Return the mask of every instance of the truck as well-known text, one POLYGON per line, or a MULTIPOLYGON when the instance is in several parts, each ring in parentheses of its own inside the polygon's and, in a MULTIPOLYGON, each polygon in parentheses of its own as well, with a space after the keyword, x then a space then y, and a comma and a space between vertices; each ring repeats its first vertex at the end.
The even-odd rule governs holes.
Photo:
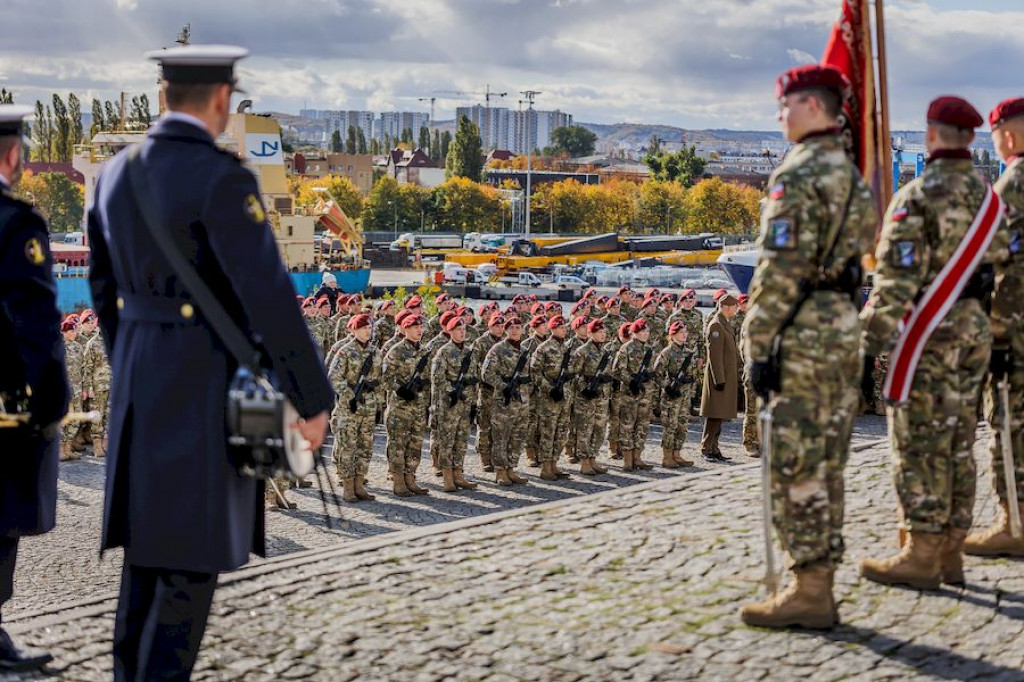
POLYGON ((487 252, 496 252, 502 247, 508 244, 516 235, 491 233, 484 233, 472 232, 465 235, 463 239, 462 248, 476 253, 487 252))
POLYGON ((444 282, 447 284, 478 284, 482 285, 487 283, 488 277, 483 273, 470 268, 454 267, 456 268, 444 268, 444 282))
POLYGON ((409 251, 424 249, 460 249, 463 245, 463 235, 452 233, 403 233, 390 244, 389 250, 398 251, 405 249, 409 251))
POLYGON ((529 272, 520 272, 516 273, 511 273, 503 276, 498 279, 497 283, 509 286, 532 287, 540 287, 543 283, 541 279, 533 273, 529 272))

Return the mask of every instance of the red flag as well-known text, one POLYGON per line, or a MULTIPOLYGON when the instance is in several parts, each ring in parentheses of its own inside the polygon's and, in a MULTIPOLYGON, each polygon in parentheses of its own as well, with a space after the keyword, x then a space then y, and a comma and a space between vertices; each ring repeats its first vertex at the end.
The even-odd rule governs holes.
POLYGON ((848 136, 848 149, 852 158, 867 180, 877 186, 878 177, 878 138, 876 122, 876 105, 871 31, 868 0, 843 0, 841 14, 833 29, 822 59, 822 64, 834 67, 846 75, 852 86, 852 96, 844 108, 843 126, 848 136))

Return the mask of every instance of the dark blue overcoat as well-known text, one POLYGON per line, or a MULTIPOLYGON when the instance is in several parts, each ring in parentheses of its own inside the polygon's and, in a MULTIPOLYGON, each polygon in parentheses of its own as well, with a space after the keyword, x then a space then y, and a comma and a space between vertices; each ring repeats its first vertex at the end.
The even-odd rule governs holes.
MULTIPOLYGON (((125 153, 110 160, 98 181, 89 218, 92 293, 111 359, 112 387, 102 549, 124 546, 127 561, 135 565, 198 572, 216 572, 237 568, 247 561, 250 553, 264 554, 262 484, 239 474, 229 461, 226 443, 226 389, 236 365, 199 311, 187 309, 190 298, 144 226, 128 181, 125 153)), ((142 160, 159 216, 234 320, 262 347, 286 394, 304 418, 332 408, 334 397, 322 363, 295 301, 295 293, 268 225, 254 176, 232 155, 218 149, 205 129, 172 116, 156 123, 143 143, 142 160)))

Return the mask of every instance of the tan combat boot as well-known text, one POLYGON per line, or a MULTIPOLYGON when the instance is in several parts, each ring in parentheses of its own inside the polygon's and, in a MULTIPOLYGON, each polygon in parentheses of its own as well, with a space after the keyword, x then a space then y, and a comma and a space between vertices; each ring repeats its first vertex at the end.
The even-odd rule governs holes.
POLYGON ((531 467, 535 467, 540 466, 537 450, 533 447, 527 446, 525 450, 527 462, 527 466, 531 467))
POLYGON ((457 487, 454 481, 454 474, 453 469, 449 467, 442 468, 443 484, 443 490, 446 492, 453 492, 457 491, 457 487))
POLYGON ((414 493, 408 489, 405 476, 404 474, 392 471, 393 487, 393 492, 398 497, 411 497, 414 493))
POLYGON ((59 461, 73 461, 81 459, 81 455, 73 450, 71 444, 67 441, 61 441, 59 461))
POLYGON ((530 482, 526 477, 521 476, 512 468, 508 468, 506 471, 509 478, 514 484, 524 484, 530 482))
POLYGON ((443 473, 439 463, 439 456, 437 452, 433 452, 432 455, 432 469, 435 476, 440 477, 444 474, 443 473))
POLYGON ((677 463, 681 467, 689 467, 694 466, 694 462, 685 458, 681 454, 681 450, 674 450, 672 454, 673 458, 677 463))
POLYGON ((464 475, 463 468, 461 467, 453 468, 453 479, 457 487, 469 490, 473 490, 477 489, 478 485, 467 480, 464 475))
POLYGON ((428 495, 430 490, 423 488, 417 484, 415 474, 407 472, 404 476, 407 489, 416 495, 428 495))
POLYGON ((679 468, 679 464, 672 455, 672 451, 668 449, 663 449, 663 460, 661 465, 665 468, 671 469, 675 469, 679 468))
POLYGON ((967 534, 966 530, 955 528, 950 528, 947 533, 947 538, 940 557, 942 576, 942 582, 951 585, 965 585, 965 579, 963 568, 963 549, 967 534))
POLYGON ((374 495, 365 490, 365 476, 361 475, 356 475, 354 482, 354 491, 359 500, 370 501, 377 499, 374 495))
POLYGON ((492 461, 491 455, 486 453, 480 455, 482 469, 486 472, 491 472, 496 471, 492 461))
POLYGON ((549 461, 545 461, 541 463, 541 469, 540 478, 547 481, 554 481, 559 479, 553 468, 553 462, 549 461))
POLYGON ((648 464, 643 461, 642 457, 643 449, 641 448, 633 451, 633 464, 635 468, 642 470, 649 470, 653 468, 653 465, 648 464))
POLYGON ((928 533, 909 531, 906 546, 899 554, 885 559, 863 559, 860 565, 862 576, 877 583, 892 585, 907 585, 916 589, 931 590, 937 589, 941 583, 941 567, 940 556, 946 541, 946 533, 928 533))
POLYGON ((509 475, 509 470, 502 467, 495 467, 496 475, 496 483, 501 486, 510 486, 514 484, 509 475))
POLYGON ((86 424, 83 424, 76 432, 71 441, 70 448, 72 452, 84 452, 87 443, 86 424))
POLYGON ((1001 520, 992 526, 978 533, 972 533, 966 539, 964 545, 964 553, 973 556, 995 556, 1024 557, 1024 538, 1018 539, 1013 538, 1010 532, 1009 516, 1007 507, 1003 505, 1001 520))
POLYGON ((608 468, 600 464, 596 458, 592 457, 590 460, 591 465, 597 474, 605 474, 608 472, 608 468))
POLYGON ((347 477, 343 479, 343 500, 348 503, 354 503, 359 501, 361 499, 356 495, 355 488, 355 477, 347 477))
POLYGON ((585 458, 580 461, 580 475, 591 476, 597 475, 597 472, 593 465, 593 459, 589 458, 585 458))
POLYGON ((102 458, 105 457, 107 449, 107 443, 106 439, 99 437, 94 437, 92 440, 93 453, 94 457, 102 458))
POLYGON ((558 467, 557 461, 552 461, 552 469, 558 478, 570 478, 570 473, 562 470, 558 467))
POLYGON ((623 461, 622 470, 625 471, 632 471, 636 469, 634 462, 633 450, 622 450, 623 461))
POLYGON ((831 592, 833 569, 824 567, 795 570, 795 579, 785 591, 760 603, 745 605, 740 612, 741 618, 747 625, 772 628, 799 627, 814 629, 828 629, 837 624, 838 618, 831 592))

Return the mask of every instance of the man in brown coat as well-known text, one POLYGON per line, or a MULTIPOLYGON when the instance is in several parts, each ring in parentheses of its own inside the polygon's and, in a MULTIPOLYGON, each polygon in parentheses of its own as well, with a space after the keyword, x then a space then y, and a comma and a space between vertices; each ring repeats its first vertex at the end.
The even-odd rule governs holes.
POLYGON ((712 316, 706 331, 707 364, 705 365, 700 414, 706 418, 701 443, 701 453, 704 458, 711 461, 727 461, 718 447, 723 421, 736 418, 739 401, 739 374, 740 364, 736 339, 731 322, 738 310, 738 300, 730 294, 719 299, 718 309, 712 316))

